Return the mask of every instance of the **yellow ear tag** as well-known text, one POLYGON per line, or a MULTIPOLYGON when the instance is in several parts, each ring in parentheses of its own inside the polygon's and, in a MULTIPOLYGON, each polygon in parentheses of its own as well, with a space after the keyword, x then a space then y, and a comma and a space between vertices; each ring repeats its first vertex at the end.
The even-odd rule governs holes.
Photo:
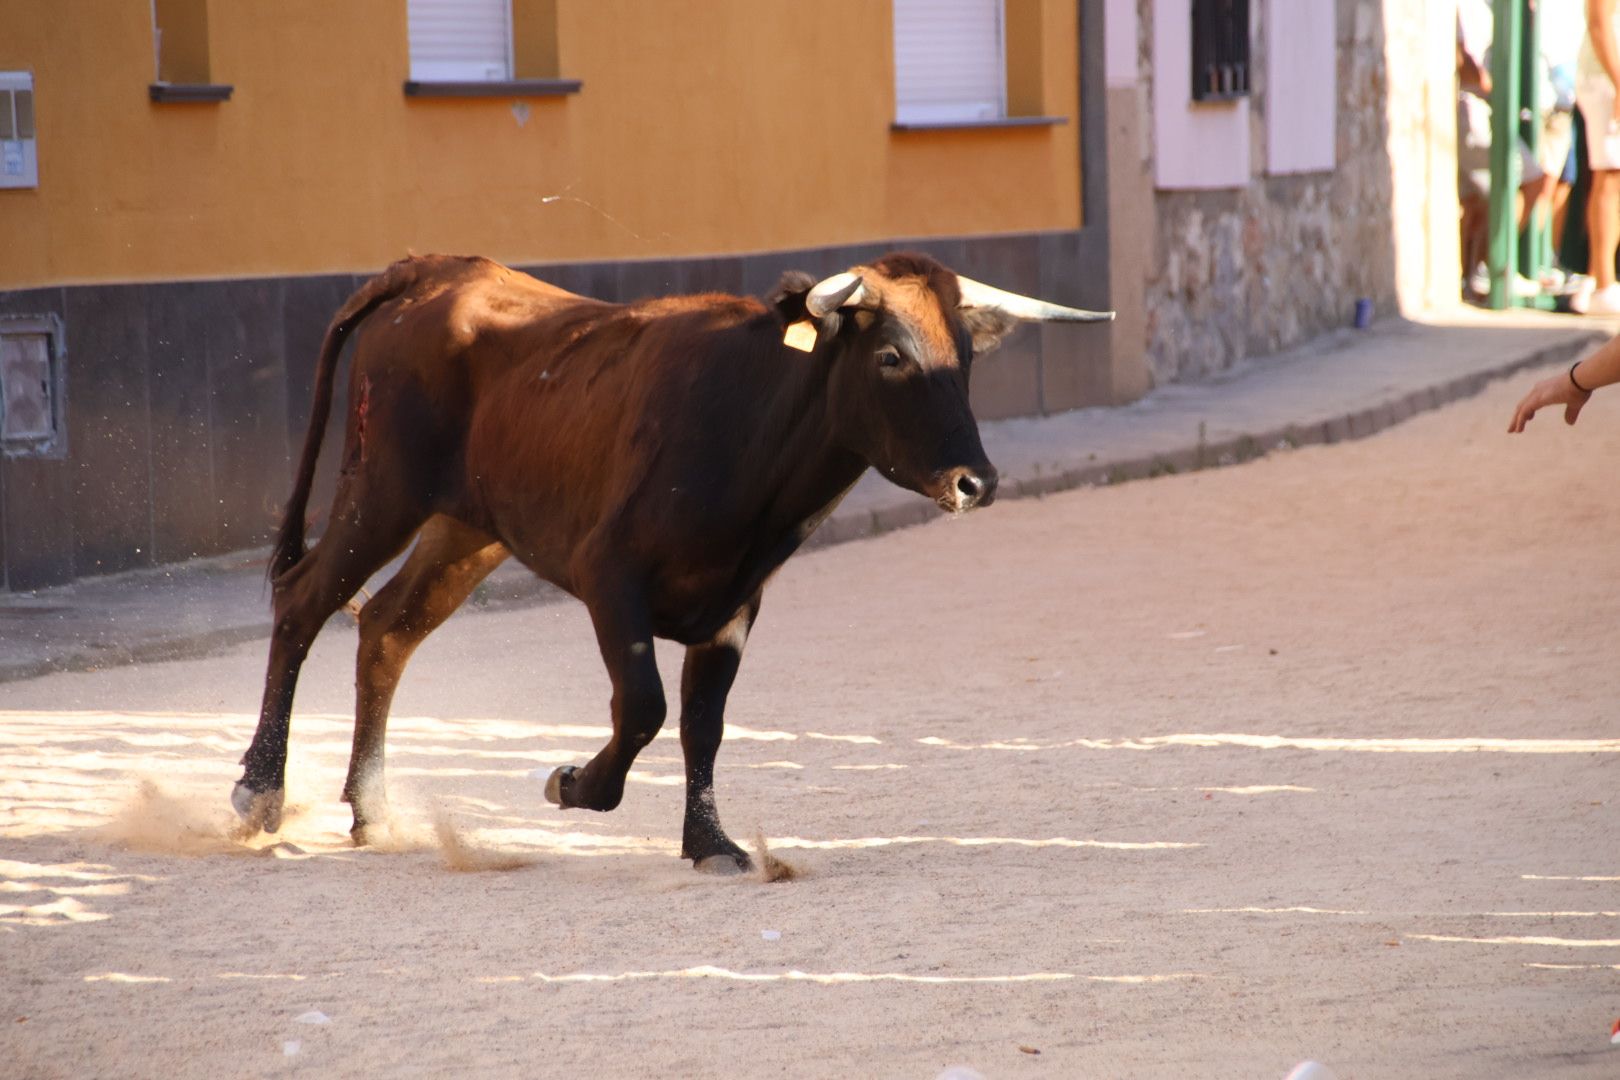
POLYGON ((791 348, 808 353, 813 351, 816 342, 817 332, 815 324, 808 320, 801 320, 787 326, 784 336, 784 344, 791 348))

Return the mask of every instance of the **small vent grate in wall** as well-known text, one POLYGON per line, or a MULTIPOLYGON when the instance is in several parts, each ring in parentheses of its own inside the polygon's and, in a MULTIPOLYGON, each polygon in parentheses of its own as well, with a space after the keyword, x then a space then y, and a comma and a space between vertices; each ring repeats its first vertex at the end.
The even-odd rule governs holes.
POLYGON ((52 317, 0 317, 0 448, 6 456, 55 456, 63 449, 62 354, 61 322, 52 317))

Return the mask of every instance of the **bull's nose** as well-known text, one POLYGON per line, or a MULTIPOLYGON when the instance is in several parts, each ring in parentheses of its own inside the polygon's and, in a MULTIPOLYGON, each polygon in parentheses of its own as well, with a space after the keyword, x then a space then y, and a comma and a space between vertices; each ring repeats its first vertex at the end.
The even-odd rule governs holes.
POLYGON ((961 468, 954 470, 950 480, 950 494, 954 509, 960 512, 989 505, 993 502, 998 480, 997 474, 993 467, 987 465, 981 469, 961 468))

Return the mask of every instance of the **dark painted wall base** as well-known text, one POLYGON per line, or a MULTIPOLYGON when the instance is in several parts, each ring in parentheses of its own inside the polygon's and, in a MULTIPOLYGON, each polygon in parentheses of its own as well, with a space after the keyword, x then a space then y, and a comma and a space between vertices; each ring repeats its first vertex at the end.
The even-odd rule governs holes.
MULTIPOLYGON (((4 589, 22 591, 267 543, 275 527, 307 420, 313 367, 327 322, 364 276, 330 275, 229 281, 57 287, 0 293, 0 314, 60 316, 66 331, 66 454, 58 458, 0 458, 0 565, 4 589)), ((526 266, 522 269, 571 290, 609 300, 705 291, 765 294, 789 268, 829 274, 895 249, 921 250, 978 280, 1083 308, 1107 307, 1106 250, 1089 231, 923 240, 722 257, 526 266)), ((1019 328, 997 353, 975 368, 973 398, 980 419, 1035 415, 1109 400, 1107 332, 1103 325, 1019 328)), ((329 441, 312 506, 323 514, 337 455, 329 441)))

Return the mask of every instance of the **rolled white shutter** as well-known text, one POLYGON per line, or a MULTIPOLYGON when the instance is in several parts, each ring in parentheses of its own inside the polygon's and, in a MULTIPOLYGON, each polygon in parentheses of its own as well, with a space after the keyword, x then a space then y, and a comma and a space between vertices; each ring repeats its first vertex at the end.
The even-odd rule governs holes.
POLYGON ((511 77, 511 20, 508 0, 408 0, 408 26, 412 78, 419 81, 500 81, 511 77))
POLYGON ((1006 82, 1002 0, 893 0, 896 108, 898 123, 915 123, 993 120, 1006 116, 1006 82))

